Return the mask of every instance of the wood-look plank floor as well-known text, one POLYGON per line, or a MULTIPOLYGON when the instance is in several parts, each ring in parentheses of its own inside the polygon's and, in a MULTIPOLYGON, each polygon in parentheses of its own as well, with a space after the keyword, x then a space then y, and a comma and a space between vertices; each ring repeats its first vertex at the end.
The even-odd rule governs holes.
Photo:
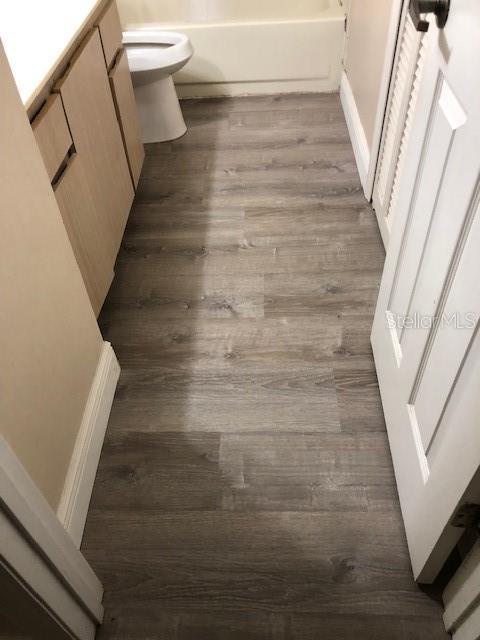
POLYGON ((82 549, 105 584, 106 617, 98 637, 121 640, 430 640, 444 637, 440 607, 417 588, 412 579, 369 340, 384 254, 374 215, 363 196, 337 94, 188 101, 183 104, 189 131, 180 141, 148 146, 142 177, 116 268, 116 276, 100 319, 105 337, 113 343, 122 371, 98 471, 82 549))

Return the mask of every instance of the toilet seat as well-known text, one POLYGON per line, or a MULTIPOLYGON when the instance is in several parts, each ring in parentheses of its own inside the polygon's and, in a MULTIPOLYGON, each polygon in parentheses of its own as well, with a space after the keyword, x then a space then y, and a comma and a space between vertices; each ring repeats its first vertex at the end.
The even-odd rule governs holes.
POLYGON ((193 49, 188 36, 177 32, 154 30, 141 29, 123 32, 123 42, 126 48, 130 71, 134 73, 150 71, 157 69, 173 69, 178 65, 182 66, 189 60, 193 53, 193 49))

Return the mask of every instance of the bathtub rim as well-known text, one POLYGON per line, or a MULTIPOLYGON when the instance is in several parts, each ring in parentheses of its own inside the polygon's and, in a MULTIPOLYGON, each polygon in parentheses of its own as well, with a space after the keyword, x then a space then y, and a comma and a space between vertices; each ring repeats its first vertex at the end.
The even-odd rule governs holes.
POLYGON ((153 29, 162 29, 166 31, 177 31, 183 28, 195 30, 236 25, 241 26, 267 24, 298 24, 306 22, 327 22, 335 20, 345 20, 346 16, 346 10, 341 0, 329 0, 329 4, 328 8, 322 10, 317 13, 296 18, 277 18, 277 17, 256 19, 254 18, 249 20, 228 18, 224 20, 209 20, 194 22, 188 22, 184 20, 160 21, 156 20, 152 22, 130 22, 122 23, 122 30, 125 31, 153 29))
POLYGON ((164 22, 157 21, 153 22, 129 22, 122 25, 122 31, 141 30, 150 30, 183 31, 181 29, 196 30, 232 26, 244 26, 269 25, 300 24, 308 22, 328 22, 341 20, 345 20, 346 16, 346 10, 339 0, 330 0, 329 7, 315 15, 298 18, 287 18, 281 19, 277 18, 267 19, 236 20, 231 18, 223 20, 195 22, 178 21, 164 22))

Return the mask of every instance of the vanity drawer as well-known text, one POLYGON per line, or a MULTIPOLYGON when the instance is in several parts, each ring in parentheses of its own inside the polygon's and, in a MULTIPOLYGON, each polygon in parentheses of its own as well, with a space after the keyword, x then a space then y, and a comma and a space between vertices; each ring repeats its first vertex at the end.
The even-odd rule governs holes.
POLYGON ((45 104, 32 122, 32 128, 45 165, 50 180, 51 182, 64 161, 73 142, 71 137, 62 102, 61 96, 57 94, 52 94, 48 98, 45 104))
POLYGON ((122 47, 122 30, 119 16, 115 0, 112 0, 98 21, 98 26, 100 34, 105 61, 107 69, 110 69, 115 59, 117 51, 122 47))

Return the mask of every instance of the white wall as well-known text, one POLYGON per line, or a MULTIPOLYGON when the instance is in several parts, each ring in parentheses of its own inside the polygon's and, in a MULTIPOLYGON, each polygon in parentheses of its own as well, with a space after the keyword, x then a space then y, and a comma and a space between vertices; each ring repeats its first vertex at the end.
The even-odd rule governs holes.
MULTIPOLYGON (((161 0, 117 0, 121 20, 123 25, 135 23, 149 23, 196 24, 208 22, 237 21, 310 19, 329 9, 331 5, 331 0, 161 0)), ((335 5, 338 0, 332 0, 335 5)))

